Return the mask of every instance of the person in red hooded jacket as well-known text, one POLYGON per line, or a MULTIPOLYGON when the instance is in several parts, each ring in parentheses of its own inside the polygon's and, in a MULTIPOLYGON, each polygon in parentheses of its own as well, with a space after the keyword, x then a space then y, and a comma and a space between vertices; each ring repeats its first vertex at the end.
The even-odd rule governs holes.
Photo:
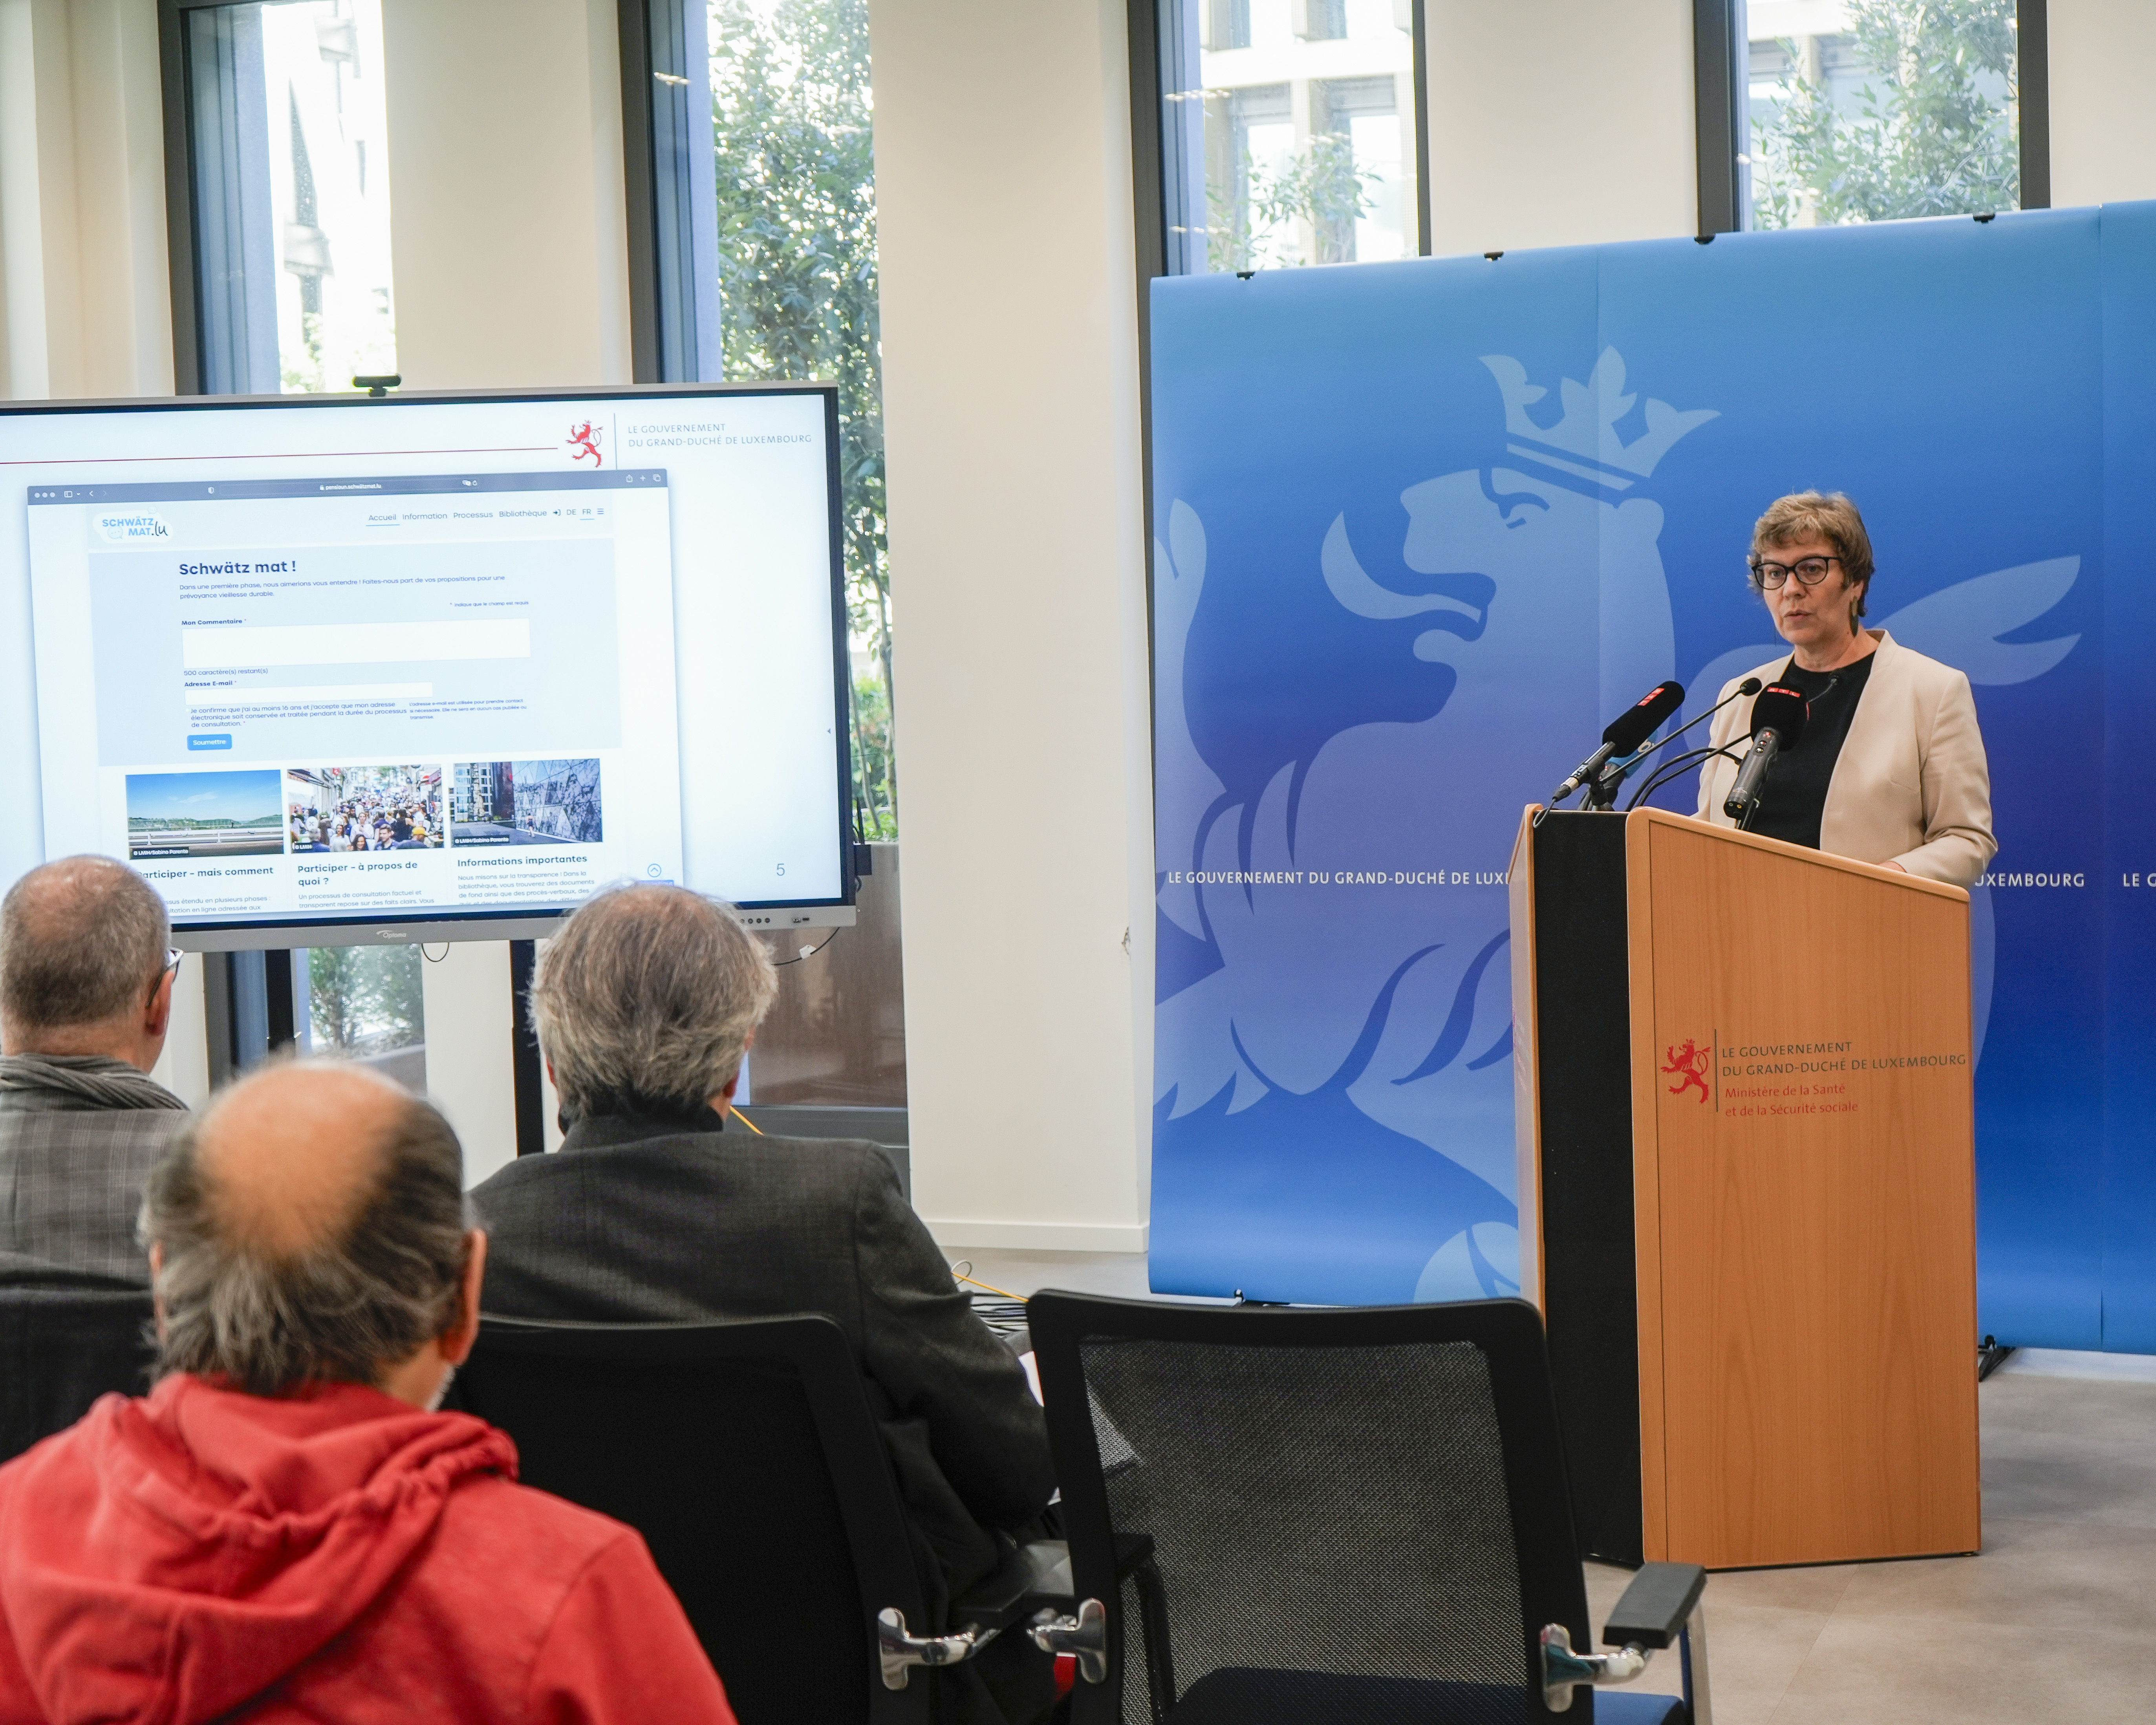
POLYGON ((158 1310, 159 1378, 148 1398, 103 1397, 81 1421, 0 1468, 0 1725, 275 1725, 453 1720, 481 1725, 733 1725, 721 1685, 637 1532, 516 1481, 516 1454, 508 1435, 467 1414, 434 1411, 475 1336, 486 1240, 466 1224, 458 1140, 434 1108, 362 1068, 304 1061, 274 1068, 232 1087, 178 1136, 151 1176, 141 1214, 158 1310))

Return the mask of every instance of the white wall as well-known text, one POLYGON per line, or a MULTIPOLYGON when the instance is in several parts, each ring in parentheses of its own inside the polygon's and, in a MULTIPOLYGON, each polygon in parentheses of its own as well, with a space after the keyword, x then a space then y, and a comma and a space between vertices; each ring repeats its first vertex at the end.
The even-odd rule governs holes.
POLYGON ((191 952, 184 958, 173 983, 172 1008, 165 1047, 150 1076, 192 1107, 198 1107, 207 1100, 210 1091, 203 955, 191 952))
POLYGON ((2148 0, 2050 0, 2048 18, 2051 88, 2052 202, 2057 207, 2156 198, 2156 128, 2151 126, 2147 69, 2156 62, 2156 6, 2148 0))
POLYGON ((166 231, 162 125, 156 0, 0 0, 0 397, 33 398, 170 393, 173 379, 166 231))
POLYGON ((1426 0, 1433 252, 1438 255, 1685 235, 1698 231, 1691 0, 1426 0))
POLYGON ((603 0, 385 0, 383 28, 399 371, 409 388, 624 383, 631 380, 622 128, 615 6, 603 0))
POLYGON ((1130 134, 1122 0, 1013 5, 996 0, 871 0, 891 567, 896 609, 896 713, 902 779, 908 1080, 915 1204, 946 1244, 1139 1250, 1144 1237, 1152 880, 1130 134))
POLYGON ((511 1051, 513 1014, 508 945, 502 942, 475 942, 425 947, 422 968, 427 1055, 427 1093, 455 1131, 463 1147, 466 1184, 473 1186, 514 1159, 516 1154, 514 1081, 511 1051))

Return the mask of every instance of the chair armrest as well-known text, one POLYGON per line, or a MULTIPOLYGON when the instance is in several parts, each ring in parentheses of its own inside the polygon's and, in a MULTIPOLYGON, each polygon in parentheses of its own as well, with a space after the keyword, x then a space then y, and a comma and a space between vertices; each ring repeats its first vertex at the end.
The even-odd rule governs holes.
POLYGON ((1069 1609, 1075 1597, 1067 1542, 1039 1541, 1017 1546, 992 1573, 951 1604, 949 1621, 997 1630, 1046 1608, 1069 1609))
POLYGON ((1699 1603, 1706 1581, 1706 1570, 1697 1564, 1650 1562, 1640 1568, 1613 1610, 1601 1634, 1604 1645, 1663 1650, 1673 1645, 1699 1603))

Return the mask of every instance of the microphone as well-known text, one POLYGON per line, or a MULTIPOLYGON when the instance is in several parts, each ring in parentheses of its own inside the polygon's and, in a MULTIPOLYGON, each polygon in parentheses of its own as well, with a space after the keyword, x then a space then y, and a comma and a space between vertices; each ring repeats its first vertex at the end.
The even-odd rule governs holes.
POLYGON ((1702 713, 1638 752, 1626 765, 1627 772, 1640 760, 1662 749, 1684 732, 1708 720, 1727 706, 1738 700, 1758 695, 1764 685, 1759 678, 1748 676, 1727 696, 1702 713))
MULTIPOLYGON (((1641 804, 1656 789, 1689 765, 1716 754, 1727 753, 1727 748, 1711 747, 1691 751, 1661 764, 1626 805, 1627 811, 1641 804)), ((1733 701, 1758 695, 1764 685, 1758 676, 1747 676, 1729 694, 1707 711, 1645 750, 1626 768, 1636 764, 1636 760, 1659 751, 1686 731, 1702 723, 1733 701)))
POLYGON ((1723 813, 1742 824, 1750 817, 1774 762, 1781 752, 1795 747, 1802 735, 1808 715, 1807 700, 1799 691, 1779 684, 1766 687, 1755 703, 1753 713, 1753 749, 1741 767, 1735 784, 1723 803, 1723 813))
POLYGON ((1686 694, 1682 685, 1669 680, 1659 685, 1605 728, 1601 746, 1552 794, 1550 807, 1562 803, 1582 785, 1595 776, 1604 764, 1614 756, 1629 756, 1636 751, 1663 719, 1681 708, 1686 694))

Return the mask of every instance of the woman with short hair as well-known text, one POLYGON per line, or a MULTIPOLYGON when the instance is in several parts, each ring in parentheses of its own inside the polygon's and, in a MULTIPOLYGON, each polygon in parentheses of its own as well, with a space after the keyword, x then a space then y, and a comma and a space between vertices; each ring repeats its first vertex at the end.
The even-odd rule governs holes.
MULTIPOLYGON (((1975 884, 1998 848, 1993 834, 1988 764, 1967 675, 1861 625, 1875 566, 1870 539, 1856 506, 1845 495, 1806 491, 1778 499, 1757 521, 1748 563, 1751 582, 1793 652, 1744 675, 1794 690, 1806 699, 1808 718, 1797 742, 1776 758, 1748 831, 1965 887, 1975 884)), ((1702 770, 1699 818, 1732 825, 1722 809, 1752 730, 1753 698, 1732 699, 1743 677, 1724 685, 1711 738, 1718 750, 1702 770)))

